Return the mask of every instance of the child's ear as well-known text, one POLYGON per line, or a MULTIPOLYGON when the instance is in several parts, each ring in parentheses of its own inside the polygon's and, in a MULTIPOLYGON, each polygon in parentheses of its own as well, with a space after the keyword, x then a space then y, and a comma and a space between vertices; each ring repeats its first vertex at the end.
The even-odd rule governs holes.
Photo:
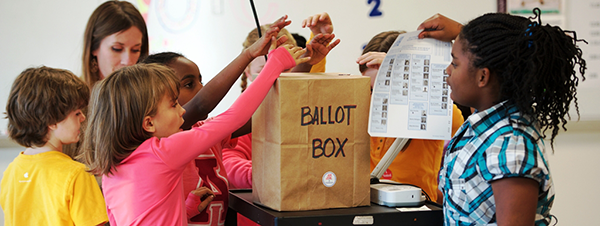
POLYGON ((490 85, 491 80, 490 76, 490 72, 488 68, 484 68, 480 69, 477 69, 477 77, 478 87, 484 87, 490 85))
POLYGON ((148 116, 145 116, 143 121, 143 125, 142 126, 144 130, 150 133, 152 133, 156 132, 156 129, 154 125, 153 124, 152 117, 148 116))
POLYGON ((56 130, 56 126, 57 127, 55 123, 54 125, 50 125, 49 124, 48 129, 52 130, 56 130))

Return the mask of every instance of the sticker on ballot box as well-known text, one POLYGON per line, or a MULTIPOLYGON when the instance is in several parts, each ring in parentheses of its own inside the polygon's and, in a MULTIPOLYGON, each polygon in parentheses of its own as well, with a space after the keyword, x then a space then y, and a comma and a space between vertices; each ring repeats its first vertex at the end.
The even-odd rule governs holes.
POLYGON ((336 181, 336 176, 333 172, 329 171, 325 173, 322 178, 322 183, 327 187, 331 187, 335 185, 336 181))

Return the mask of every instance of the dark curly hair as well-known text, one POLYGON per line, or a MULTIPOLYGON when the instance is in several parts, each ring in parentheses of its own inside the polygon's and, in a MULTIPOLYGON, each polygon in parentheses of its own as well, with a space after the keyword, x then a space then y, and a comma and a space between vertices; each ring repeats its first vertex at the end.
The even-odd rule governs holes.
POLYGON ((162 52, 160 53, 152 54, 141 60, 141 63, 149 64, 150 63, 157 63, 162 65, 166 65, 171 63, 175 61, 176 59, 180 57, 184 57, 182 54, 173 52, 162 52))
POLYGON ((576 95, 576 87, 579 81, 575 68, 577 66, 583 80, 585 80, 586 61, 582 57, 582 50, 577 46, 577 42, 586 40, 577 40, 575 31, 564 31, 559 26, 542 25, 540 17, 540 9, 533 9, 534 17, 528 19, 523 17, 500 13, 492 13, 484 15, 473 20, 463 27, 459 36, 464 45, 463 51, 469 51, 472 55, 472 66, 476 68, 487 68, 499 79, 501 101, 508 100, 509 104, 515 105, 522 114, 531 117, 531 123, 538 123, 542 131, 541 138, 546 138, 545 133, 548 130, 552 131, 551 140, 551 146, 561 126, 566 131, 567 118, 570 119, 569 110, 570 105, 573 100, 579 117, 579 110, 576 95))

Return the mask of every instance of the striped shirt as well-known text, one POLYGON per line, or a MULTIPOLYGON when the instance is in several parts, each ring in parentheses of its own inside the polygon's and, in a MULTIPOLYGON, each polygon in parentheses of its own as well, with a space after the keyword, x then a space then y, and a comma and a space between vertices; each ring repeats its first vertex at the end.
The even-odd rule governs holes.
POLYGON ((496 207, 491 182, 504 178, 515 177, 522 177, 534 179, 539 183, 539 191, 536 215, 536 225, 548 225, 551 219, 550 211, 554 198, 554 190, 547 160, 545 154, 543 140, 539 138, 539 132, 534 125, 527 125, 529 121, 521 116, 516 107, 503 102, 484 111, 475 113, 468 118, 448 145, 440 175, 439 187, 444 197, 444 207, 445 225, 496 225, 496 207))

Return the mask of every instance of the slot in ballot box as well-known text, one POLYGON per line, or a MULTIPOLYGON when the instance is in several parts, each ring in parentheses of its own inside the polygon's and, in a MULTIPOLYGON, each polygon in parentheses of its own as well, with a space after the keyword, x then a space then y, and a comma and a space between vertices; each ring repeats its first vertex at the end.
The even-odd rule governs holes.
POLYGON ((293 226, 320 225, 325 226, 352 225, 395 226, 399 225, 418 226, 443 226, 443 216, 442 207, 436 203, 428 202, 424 205, 430 210, 402 211, 394 208, 373 204, 368 206, 320 210, 300 211, 290 211, 280 212, 256 204, 252 202, 252 190, 229 190, 229 207, 225 224, 233 226, 237 225, 236 215, 238 213, 255 222, 263 226, 293 226))

